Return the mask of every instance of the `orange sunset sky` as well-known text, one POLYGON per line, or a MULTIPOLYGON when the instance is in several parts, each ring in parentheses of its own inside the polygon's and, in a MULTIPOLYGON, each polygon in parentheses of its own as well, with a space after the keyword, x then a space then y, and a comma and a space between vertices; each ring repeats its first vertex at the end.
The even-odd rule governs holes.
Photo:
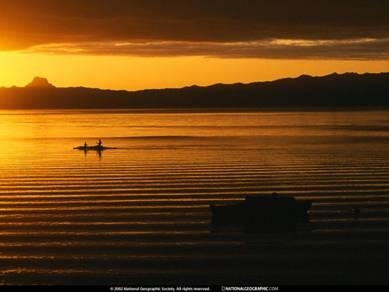
POLYGON ((20 0, 10 1, 0 0, 0 86, 24 86, 35 76, 47 77, 56 87, 79 86, 132 90, 148 88, 180 87, 194 84, 205 85, 216 83, 250 82, 297 76, 302 74, 323 75, 334 72, 380 72, 389 71, 389 22, 386 12, 389 4, 384 4, 380 1, 352 1, 334 1, 332 6, 326 1, 235 1, 229 0, 199 1, 153 0, 149 1, 125 0, 102 1, 98 0, 74 1, 47 0, 25 1, 20 0))

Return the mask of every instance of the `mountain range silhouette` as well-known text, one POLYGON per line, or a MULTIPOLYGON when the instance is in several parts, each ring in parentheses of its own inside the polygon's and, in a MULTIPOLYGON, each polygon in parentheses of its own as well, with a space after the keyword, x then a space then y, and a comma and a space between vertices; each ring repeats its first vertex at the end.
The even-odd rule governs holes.
POLYGON ((175 89, 155 89, 135 91, 121 91, 79 87, 61 88, 55 87, 43 78, 36 78, 25 87, 0 88, 0 109, 33 109, 78 108, 83 109, 146 108, 222 108, 230 109, 249 108, 333 107, 389 107, 389 73, 371 73, 361 74, 353 73, 335 74, 318 77, 303 75, 297 78, 287 78, 274 81, 245 84, 240 83, 232 84, 217 84, 205 87, 193 86, 175 89))

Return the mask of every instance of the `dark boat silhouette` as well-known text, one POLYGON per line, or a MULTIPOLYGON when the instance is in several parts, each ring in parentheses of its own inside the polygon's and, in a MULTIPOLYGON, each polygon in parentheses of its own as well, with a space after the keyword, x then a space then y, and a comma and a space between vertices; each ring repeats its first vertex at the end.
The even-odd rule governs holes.
POLYGON ((272 194, 274 195, 256 196, 247 196, 245 200, 235 204, 215 205, 211 205, 212 219, 213 226, 230 225, 241 225, 249 231, 270 232, 274 232, 291 231, 295 230, 297 226, 309 223, 308 211, 312 204, 312 201, 298 201, 294 198, 272 194))
POLYGON ((117 149, 116 147, 110 147, 95 145, 97 146, 78 146, 73 148, 74 150, 89 151, 102 151, 106 150, 117 149))

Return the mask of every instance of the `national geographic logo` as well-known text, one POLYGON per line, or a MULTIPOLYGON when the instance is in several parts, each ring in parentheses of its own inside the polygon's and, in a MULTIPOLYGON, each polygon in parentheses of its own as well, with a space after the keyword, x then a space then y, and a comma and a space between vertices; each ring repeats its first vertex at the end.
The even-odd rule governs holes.
POLYGON ((225 292, 231 291, 235 292, 236 291, 259 291, 272 292, 279 291, 279 287, 265 286, 226 286, 222 286, 221 289, 223 291, 227 291, 225 292))

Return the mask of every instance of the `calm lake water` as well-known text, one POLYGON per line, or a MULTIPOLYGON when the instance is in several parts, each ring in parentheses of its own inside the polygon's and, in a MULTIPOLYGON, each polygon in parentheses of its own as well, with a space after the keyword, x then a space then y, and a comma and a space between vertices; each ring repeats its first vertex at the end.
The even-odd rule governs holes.
POLYGON ((248 283, 271 284, 388 283, 389 251, 389 111, 343 112, 168 113, 124 111, 0 111, 0 282, 4 284, 58 284, 211 283, 215 284, 248 283), (314 200, 310 213, 312 231, 289 234, 257 235, 244 233, 238 230, 211 230, 209 204, 238 201, 251 194, 268 194, 272 192, 314 200), (85 143, 94 144, 100 137, 106 145, 120 148, 101 153, 76 151, 72 148, 85 143), (361 218, 354 219, 350 211, 354 207, 361 207, 361 218))

